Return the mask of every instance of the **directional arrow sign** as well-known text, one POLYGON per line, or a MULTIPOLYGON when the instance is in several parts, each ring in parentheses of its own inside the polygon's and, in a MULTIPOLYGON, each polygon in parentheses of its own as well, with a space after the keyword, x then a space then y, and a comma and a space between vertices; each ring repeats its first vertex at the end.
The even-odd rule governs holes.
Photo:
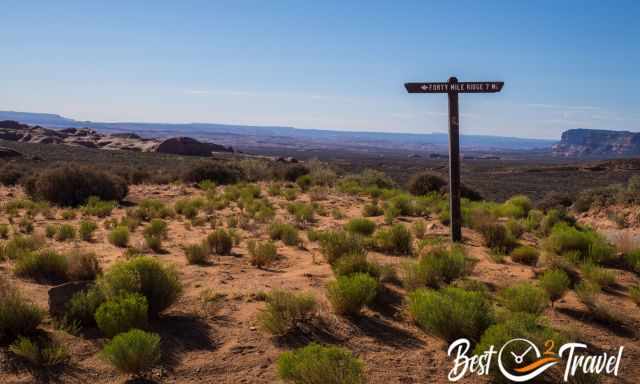
POLYGON ((460 82, 456 83, 440 82, 434 82, 432 83, 406 83, 405 87, 409 93, 447 93, 451 92, 462 93, 491 93, 500 92, 505 82, 460 82))

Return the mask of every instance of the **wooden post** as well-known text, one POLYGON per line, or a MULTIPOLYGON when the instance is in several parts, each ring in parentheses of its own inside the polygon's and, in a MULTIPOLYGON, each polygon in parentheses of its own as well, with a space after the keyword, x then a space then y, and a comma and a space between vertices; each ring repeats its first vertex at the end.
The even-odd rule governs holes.
POLYGON ((451 241, 458 242, 462 241, 461 230, 462 221, 461 216, 460 197, 461 199, 459 137, 459 116, 458 93, 493 93, 500 92, 505 82, 463 82, 459 83, 456 77, 450 77, 448 82, 410 83, 405 83, 406 90, 410 93, 447 93, 449 105, 449 175, 450 223, 451 241))
MULTIPOLYGON (((451 241, 458 242, 462 241, 461 230, 461 226, 460 189, 460 171, 459 136, 459 113, 458 92, 454 91, 448 91, 449 113, 449 191, 450 213, 450 225, 451 241)), ((454 84, 458 82, 457 77, 450 77, 448 81, 451 89, 455 88, 454 84)))

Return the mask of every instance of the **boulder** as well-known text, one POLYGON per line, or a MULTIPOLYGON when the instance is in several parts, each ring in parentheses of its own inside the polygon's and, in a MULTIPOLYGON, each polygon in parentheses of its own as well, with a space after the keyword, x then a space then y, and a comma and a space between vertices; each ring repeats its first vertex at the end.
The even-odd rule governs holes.
POLYGON ((188 137, 176 137, 167 139, 160 143, 156 149, 156 152, 161 153, 181 155, 192 156, 210 156, 212 152, 232 152, 231 149, 218 144, 202 142, 188 137))
POLYGON ((93 285, 94 281, 76 281, 62 284, 49 289, 48 294, 49 312, 51 316, 60 316, 64 315, 66 305, 73 296, 77 293, 85 291, 93 285))
POLYGON ((12 158, 21 157, 24 155, 23 154, 19 152, 9 148, 4 147, 0 147, 0 158, 12 158))

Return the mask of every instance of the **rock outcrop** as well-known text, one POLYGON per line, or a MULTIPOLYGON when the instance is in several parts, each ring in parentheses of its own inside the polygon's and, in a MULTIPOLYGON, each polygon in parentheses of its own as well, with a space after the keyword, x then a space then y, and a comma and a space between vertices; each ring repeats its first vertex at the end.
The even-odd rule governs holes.
MULTIPOLYGON (((177 137, 164 140, 158 139, 147 139, 133 133, 120 133, 104 134, 88 128, 78 128, 50 129, 39 126, 31 126, 8 120, 0 121, 0 140, 45 144, 65 144, 97 149, 155 152, 194 156, 210 156, 212 152, 233 152, 233 148, 211 143, 203 142, 187 137, 177 137)), ((0 153, 0 157, 11 157, 20 156, 19 152, 14 153, 5 150, 0 153)))
POLYGON ((193 156, 209 156, 213 152, 232 152, 232 149, 219 145, 211 143, 201 142, 192 138, 186 137, 176 137, 167 139, 160 143, 156 149, 156 152, 162 153, 182 155, 193 156))
POLYGON ((573 129, 563 132, 560 143, 553 146, 553 154, 557 156, 570 157, 588 157, 629 156, 640 155, 640 133, 625 131, 599 130, 586 129, 573 129))
POLYGON ((65 312, 67 304, 75 294, 87 290, 94 283, 90 281, 77 281, 66 283, 50 288, 48 292, 49 313, 53 316, 62 316, 65 312))

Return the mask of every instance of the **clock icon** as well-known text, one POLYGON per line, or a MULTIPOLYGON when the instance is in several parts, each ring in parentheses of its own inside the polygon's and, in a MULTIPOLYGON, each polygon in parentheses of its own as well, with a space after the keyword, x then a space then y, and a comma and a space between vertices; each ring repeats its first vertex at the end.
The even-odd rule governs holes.
POLYGON ((526 339, 518 338, 509 341, 503 345, 498 354, 498 363, 501 373, 508 379, 515 382, 525 382, 537 376, 550 367, 557 364, 559 360, 554 357, 543 357, 538 347, 532 342, 526 339))

